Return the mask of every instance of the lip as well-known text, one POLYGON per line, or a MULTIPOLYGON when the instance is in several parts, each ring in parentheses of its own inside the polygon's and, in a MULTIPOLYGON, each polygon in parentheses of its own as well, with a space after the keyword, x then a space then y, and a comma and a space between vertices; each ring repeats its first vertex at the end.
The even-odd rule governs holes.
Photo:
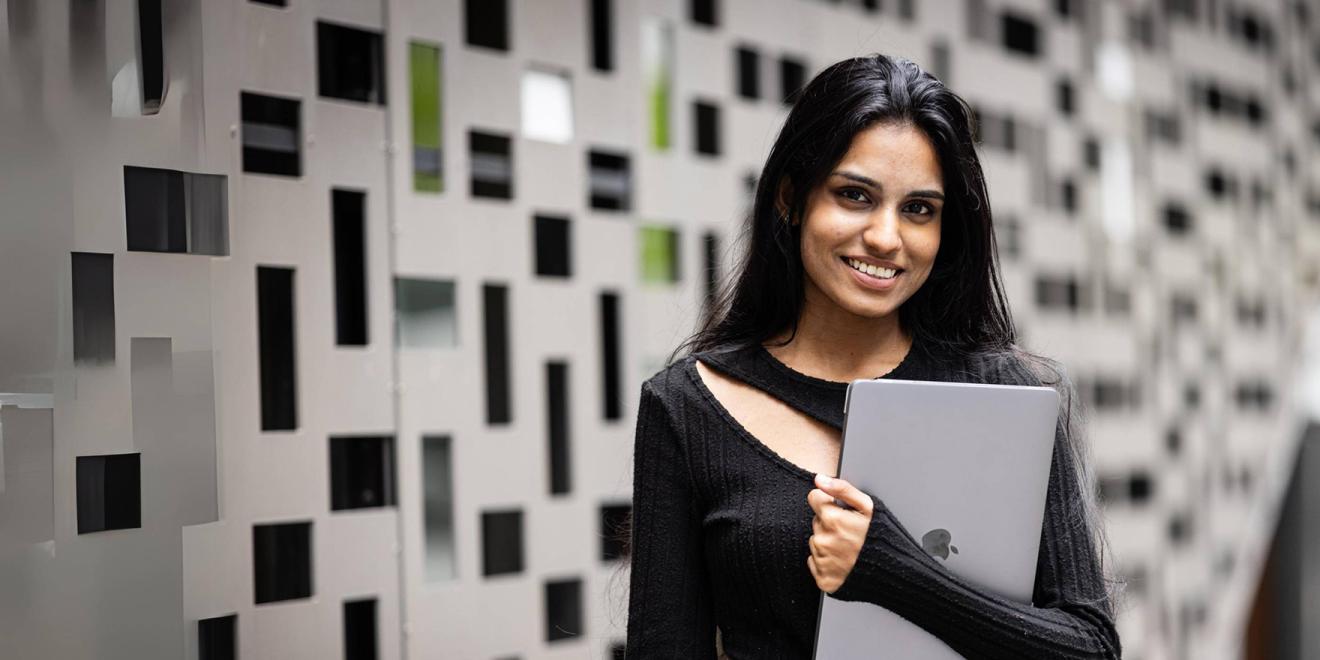
POLYGON ((849 255, 840 256, 845 262, 850 259, 856 260, 873 266, 901 271, 905 270, 893 262, 866 257, 853 256, 849 255))
POLYGON ((886 280, 877 279, 861 272, 853 268, 846 262, 846 258, 841 258, 841 265, 849 271, 858 284, 866 288, 879 291, 887 291, 894 288, 897 284, 899 278, 905 275, 905 271, 900 271, 893 278, 886 280))

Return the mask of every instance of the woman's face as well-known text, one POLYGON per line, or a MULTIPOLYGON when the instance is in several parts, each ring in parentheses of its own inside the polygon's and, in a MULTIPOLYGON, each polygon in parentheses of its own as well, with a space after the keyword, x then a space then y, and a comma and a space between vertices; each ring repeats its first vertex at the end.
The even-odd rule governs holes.
POLYGON ((940 245, 942 208, 944 203, 942 174, 936 151, 922 130, 910 124, 882 123, 857 133, 844 157, 808 199, 800 246, 806 277, 806 305, 811 306, 832 305, 858 316, 876 319, 893 313, 923 285, 932 269, 940 245), (857 265, 873 274, 858 271, 857 265))

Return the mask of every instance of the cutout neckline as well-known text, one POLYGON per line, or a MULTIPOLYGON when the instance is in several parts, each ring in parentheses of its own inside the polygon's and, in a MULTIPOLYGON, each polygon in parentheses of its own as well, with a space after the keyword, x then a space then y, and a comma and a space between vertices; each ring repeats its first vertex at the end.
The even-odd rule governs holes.
MULTIPOLYGON (((714 394, 698 370, 696 362, 701 361, 707 368, 752 387, 792 408, 801 414, 828 423, 806 409, 785 393, 793 381, 811 386, 819 393, 807 395, 819 398, 837 398, 840 418, 837 428, 842 434, 842 405, 849 382, 833 381, 812 376, 798 371, 783 363, 758 342, 729 352, 724 359, 711 361, 700 358, 715 352, 703 352, 689 356, 686 372, 706 401, 735 433, 760 454, 791 473, 810 482, 814 482, 816 473, 790 460, 751 433, 714 394), (768 378, 757 377, 747 378, 748 361, 764 363, 769 369, 768 378)), ((900 379, 917 369, 919 341, 916 336, 903 360, 891 370, 875 379, 900 379)))

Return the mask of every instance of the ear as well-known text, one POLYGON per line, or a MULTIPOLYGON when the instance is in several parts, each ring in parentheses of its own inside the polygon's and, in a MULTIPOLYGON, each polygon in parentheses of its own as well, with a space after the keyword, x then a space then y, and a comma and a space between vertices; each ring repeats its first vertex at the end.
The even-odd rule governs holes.
MULTIPOLYGON (((780 179, 776 195, 776 209, 777 217, 781 217, 792 208, 792 197, 793 189, 787 174, 780 179)), ((798 224, 798 218, 792 216, 789 223, 794 225, 798 224)))

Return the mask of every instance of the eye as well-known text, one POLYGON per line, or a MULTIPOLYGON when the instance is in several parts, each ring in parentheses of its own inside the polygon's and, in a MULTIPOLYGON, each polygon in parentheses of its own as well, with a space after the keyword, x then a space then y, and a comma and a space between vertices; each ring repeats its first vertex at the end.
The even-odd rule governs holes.
POLYGON ((858 188, 845 188, 838 191, 838 195, 851 201, 864 203, 869 201, 864 191, 858 188), (858 196, 856 197, 850 196, 854 194, 858 196))
POLYGON ((908 209, 916 209, 915 213, 934 216, 936 209, 930 204, 923 201, 914 201, 909 203, 903 208, 908 209))

